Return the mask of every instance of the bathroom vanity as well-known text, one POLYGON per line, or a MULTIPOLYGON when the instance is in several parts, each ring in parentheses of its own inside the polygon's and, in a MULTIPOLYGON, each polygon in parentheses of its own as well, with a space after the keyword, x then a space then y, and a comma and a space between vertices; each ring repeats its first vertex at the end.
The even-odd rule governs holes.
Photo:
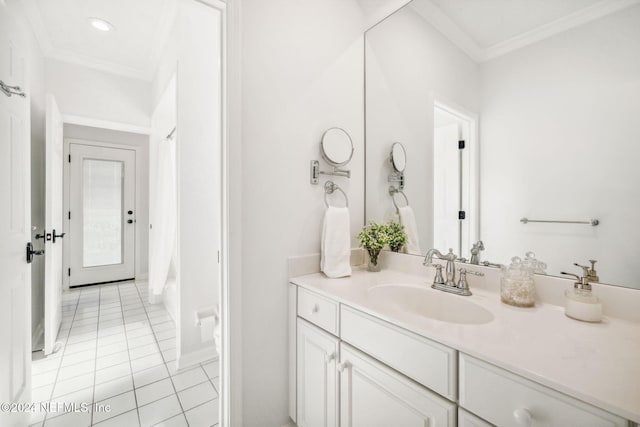
MULTIPOLYGON (((300 426, 512 426, 628 426, 640 420, 640 323, 607 315, 603 323, 593 324, 576 321, 565 316, 563 307, 541 301, 533 308, 516 308, 501 303, 493 269, 476 267, 490 273, 471 282, 472 296, 451 295, 430 288, 434 268, 423 268, 409 273, 388 268, 379 273, 371 273, 358 266, 350 278, 328 279, 320 272, 290 278, 290 341, 291 373, 290 416, 300 426)), ((562 285, 566 286, 571 282, 556 278, 562 285)))

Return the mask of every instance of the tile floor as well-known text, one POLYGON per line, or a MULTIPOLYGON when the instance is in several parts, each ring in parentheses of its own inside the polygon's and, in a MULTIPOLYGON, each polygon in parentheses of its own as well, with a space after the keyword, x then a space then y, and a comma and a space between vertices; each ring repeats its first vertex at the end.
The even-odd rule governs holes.
POLYGON ((147 301, 147 282, 127 283, 86 287, 64 292, 62 326, 58 339, 60 347, 58 351, 43 359, 40 352, 35 354, 32 369, 33 401, 103 405, 110 405, 111 411, 67 412, 41 412, 31 415, 31 425, 41 427, 128 426, 174 426, 207 427, 218 425, 218 403, 219 377, 218 362, 214 360, 180 372, 175 369, 176 350, 175 325, 163 305, 149 305, 147 301))

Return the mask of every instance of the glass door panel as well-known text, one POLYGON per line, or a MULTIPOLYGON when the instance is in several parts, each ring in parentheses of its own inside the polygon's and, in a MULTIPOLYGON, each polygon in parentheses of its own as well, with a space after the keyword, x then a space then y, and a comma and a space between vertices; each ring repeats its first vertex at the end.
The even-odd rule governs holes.
POLYGON ((89 267, 118 264, 122 263, 123 245, 123 162, 89 159, 84 159, 83 164, 83 267, 89 267))

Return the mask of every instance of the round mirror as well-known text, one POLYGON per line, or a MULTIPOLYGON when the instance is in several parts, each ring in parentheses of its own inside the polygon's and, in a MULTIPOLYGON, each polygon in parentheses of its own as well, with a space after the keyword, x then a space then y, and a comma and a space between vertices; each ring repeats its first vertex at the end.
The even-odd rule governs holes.
POLYGON ((398 142, 392 143, 391 154, 391 162, 393 167, 396 172, 402 173, 406 166, 406 153, 404 148, 402 144, 398 142))
POLYGON ((321 152, 324 159, 331 165, 335 167, 341 166, 346 164, 351 160, 353 153, 353 143, 348 133, 340 128, 331 128, 324 133, 321 142, 321 152))

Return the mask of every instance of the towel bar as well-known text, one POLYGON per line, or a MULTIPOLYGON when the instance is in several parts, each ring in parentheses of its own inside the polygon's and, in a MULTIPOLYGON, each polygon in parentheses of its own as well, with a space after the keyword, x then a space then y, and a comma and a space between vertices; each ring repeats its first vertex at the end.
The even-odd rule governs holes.
POLYGON ((345 201, 345 207, 349 207, 348 197, 347 195, 338 185, 331 181, 327 181, 324 186, 325 192, 324 198, 325 204, 327 208, 330 206, 328 202, 328 198, 327 196, 337 190, 343 194, 345 201))

